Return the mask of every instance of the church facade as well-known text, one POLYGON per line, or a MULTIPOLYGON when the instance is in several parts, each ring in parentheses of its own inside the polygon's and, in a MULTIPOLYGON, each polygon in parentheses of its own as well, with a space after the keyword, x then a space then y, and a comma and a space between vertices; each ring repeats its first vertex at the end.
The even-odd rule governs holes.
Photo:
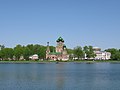
POLYGON ((60 60, 64 61, 69 60, 69 54, 68 56, 66 45, 64 43, 64 39, 61 37, 60 36, 57 40, 56 39, 57 45, 55 49, 57 49, 55 51, 51 52, 50 53, 49 42, 47 42, 47 46, 46 55, 46 59, 49 60, 53 60, 57 61, 55 60, 60 60))

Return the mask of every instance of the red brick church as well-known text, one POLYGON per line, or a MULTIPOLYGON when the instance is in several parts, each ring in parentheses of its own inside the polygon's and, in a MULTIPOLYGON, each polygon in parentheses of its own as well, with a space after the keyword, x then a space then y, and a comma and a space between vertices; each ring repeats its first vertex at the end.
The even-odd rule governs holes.
POLYGON ((69 54, 68 56, 66 45, 65 46, 64 41, 62 37, 59 37, 56 41, 57 43, 56 50, 52 52, 50 52, 49 43, 50 42, 47 42, 47 46, 46 55, 46 59, 53 60, 57 61, 55 60, 61 60, 66 61, 64 60, 69 60, 69 54))

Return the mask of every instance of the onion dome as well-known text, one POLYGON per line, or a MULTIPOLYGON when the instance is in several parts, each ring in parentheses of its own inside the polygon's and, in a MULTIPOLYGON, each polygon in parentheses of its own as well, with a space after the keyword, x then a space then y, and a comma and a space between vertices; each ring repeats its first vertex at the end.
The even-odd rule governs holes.
POLYGON ((63 38, 61 37, 60 37, 55 41, 57 42, 61 42, 59 41, 64 42, 63 38))
POLYGON ((63 47, 66 48, 66 45, 64 43, 63 47))

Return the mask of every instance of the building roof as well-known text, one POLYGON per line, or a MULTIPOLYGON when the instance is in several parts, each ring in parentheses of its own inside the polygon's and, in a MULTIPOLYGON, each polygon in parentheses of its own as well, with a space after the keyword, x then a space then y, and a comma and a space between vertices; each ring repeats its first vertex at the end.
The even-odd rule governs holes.
POLYGON ((98 47, 97 47, 93 47, 93 49, 102 49, 98 47))
POLYGON ((62 53, 58 52, 51 52, 48 54, 53 55, 60 55, 62 53))
POLYGON ((55 41, 57 42, 61 42, 59 41, 64 42, 64 39, 61 37, 60 37, 55 41))

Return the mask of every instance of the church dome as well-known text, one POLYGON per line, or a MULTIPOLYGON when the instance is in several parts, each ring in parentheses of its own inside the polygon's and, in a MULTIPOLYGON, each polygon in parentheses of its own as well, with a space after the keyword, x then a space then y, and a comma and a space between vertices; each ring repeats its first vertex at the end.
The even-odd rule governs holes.
POLYGON ((63 47, 66 48, 66 45, 64 43, 63 47))
POLYGON ((64 42, 63 38, 61 37, 60 37, 55 41, 57 42, 61 42, 59 41, 64 42))

